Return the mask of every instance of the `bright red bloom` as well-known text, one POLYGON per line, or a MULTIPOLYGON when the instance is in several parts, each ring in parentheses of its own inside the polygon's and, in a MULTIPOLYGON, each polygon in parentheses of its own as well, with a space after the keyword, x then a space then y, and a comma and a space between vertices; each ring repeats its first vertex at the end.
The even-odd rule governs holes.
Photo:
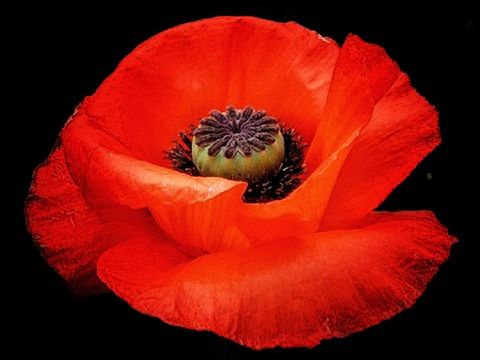
POLYGON ((447 256, 454 240, 428 211, 387 213, 372 212, 440 141, 436 110, 410 86, 408 79, 380 47, 366 43, 356 36, 349 36, 341 48, 333 41, 293 23, 282 24, 254 18, 222 17, 191 23, 162 32, 134 50, 92 96, 85 99, 62 131, 60 144, 36 172, 27 205, 28 226, 49 263, 80 293, 99 292, 108 287, 139 311, 188 328, 209 330, 252 348, 314 346, 324 339, 344 336, 377 323, 412 305, 447 256), (220 178, 194 177, 171 170, 164 156, 179 132, 214 109, 228 106, 261 108, 295 128, 310 145, 305 159, 309 170, 302 184, 285 199, 259 204, 246 204, 241 198, 247 184, 220 178))

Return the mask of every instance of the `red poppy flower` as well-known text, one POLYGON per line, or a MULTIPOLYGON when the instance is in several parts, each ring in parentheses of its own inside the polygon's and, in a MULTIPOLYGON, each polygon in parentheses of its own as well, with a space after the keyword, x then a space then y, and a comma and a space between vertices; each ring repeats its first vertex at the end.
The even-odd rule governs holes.
MULTIPOLYGON (((358 36, 349 35, 341 48, 333 41, 294 23, 283 24, 254 18, 220 17, 175 27, 148 40, 128 55, 92 96, 85 99, 62 130, 59 143, 46 162, 36 170, 26 209, 29 229, 50 264, 67 280, 76 292, 84 294, 110 289, 136 309, 172 324, 200 330, 208 330, 252 348, 314 346, 324 339, 344 336, 377 323, 413 305, 446 257, 454 240, 429 211, 373 212, 376 207, 440 141, 436 110, 412 88, 407 77, 380 47, 363 42, 358 36), (181 132, 199 124, 192 147, 199 147, 222 166, 238 157, 248 162, 232 169, 246 171, 240 178, 195 176, 204 171, 194 153, 174 142, 181 132), (281 132, 285 146, 272 174, 256 183, 247 175, 265 164, 248 163, 279 142, 281 132), (280 170, 288 173, 288 178, 273 180, 280 170), (178 154, 197 165, 185 166, 178 154), (228 123, 239 135, 224 132, 228 123), (229 107, 225 113, 209 111, 229 107), (266 109, 267 114, 252 109, 266 109)), ((186 145, 193 139, 183 134, 186 145)))

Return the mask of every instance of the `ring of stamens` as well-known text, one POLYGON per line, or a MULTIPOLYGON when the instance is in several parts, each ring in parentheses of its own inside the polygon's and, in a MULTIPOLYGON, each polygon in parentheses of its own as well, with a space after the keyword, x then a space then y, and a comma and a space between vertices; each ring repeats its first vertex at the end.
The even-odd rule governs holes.
POLYGON ((302 183, 302 176, 305 172, 304 153, 307 146, 301 137, 291 128, 268 115, 263 111, 256 111, 250 107, 240 110, 229 107, 224 113, 214 110, 208 117, 201 119, 198 127, 190 126, 190 130, 179 132, 179 140, 175 140, 171 149, 166 152, 166 156, 171 162, 174 169, 192 176, 202 176, 194 162, 192 154, 192 150, 197 144, 204 145, 205 153, 213 157, 222 155, 229 161, 242 157, 255 156, 255 152, 262 152, 274 143, 269 135, 275 136, 281 135, 283 139, 284 153, 283 160, 272 171, 267 173, 262 177, 246 177, 242 179, 249 184, 243 196, 243 201, 250 203, 259 203, 282 199, 296 189, 302 183), (253 126, 256 122, 256 126, 260 125, 260 130, 257 134, 253 132, 253 126), (203 126, 209 127, 205 130, 199 131, 203 126), (278 130, 276 135, 274 130, 275 126, 278 130), (225 135, 229 135, 229 139, 224 139, 225 135), (234 136, 240 132, 241 136, 234 136), (249 121, 253 122, 247 125, 249 121))

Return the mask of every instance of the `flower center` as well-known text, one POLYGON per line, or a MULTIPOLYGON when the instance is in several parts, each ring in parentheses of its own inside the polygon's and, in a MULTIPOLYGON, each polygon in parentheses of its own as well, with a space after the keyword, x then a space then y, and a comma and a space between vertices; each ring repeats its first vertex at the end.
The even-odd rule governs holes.
POLYGON ((192 176, 218 176, 248 182, 248 186, 243 196, 244 201, 250 203, 267 202, 284 198, 299 186, 301 182, 301 175, 305 173, 304 152, 306 145, 301 137, 291 128, 268 115, 263 111, 256 111, 251 107, 246 107, 241 111, 229 106, 225 112, 211 111, 210 115, 200 120, 200 124, 196 127, 192 126, 190 131, 183 131, 179 133, 180 141, 175 141, 171 149, 166 152, 166 156, 171 162, 174 169, 192 176))
POLYGON ((282 162, 285 156, 284 139, 276 119, 267 115, 265 111, 256 111, 251 107, 239 110, 229 106, 224 113, 215 110, 210 112, 209 116, 202 119, 199 126, 193 131, 192 152, 192 159, 201 176, 217 176, 237 180, 245 180, 262 178, 274 172, 282 162))

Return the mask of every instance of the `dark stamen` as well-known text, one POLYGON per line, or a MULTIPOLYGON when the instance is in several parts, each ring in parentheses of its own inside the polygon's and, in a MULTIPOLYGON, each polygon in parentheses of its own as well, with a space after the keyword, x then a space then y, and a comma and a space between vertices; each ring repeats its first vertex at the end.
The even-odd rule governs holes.
POLYGON ((191 151, 192 145, 193 129, 188 133, 182 131, 179 133, 180 141, 175 141, 173 146, 166 154, 166 158, 170 160, 172 164, 173 168, 177 170, 192 176, 199 176, 199 173, 193 162, 191 151))

